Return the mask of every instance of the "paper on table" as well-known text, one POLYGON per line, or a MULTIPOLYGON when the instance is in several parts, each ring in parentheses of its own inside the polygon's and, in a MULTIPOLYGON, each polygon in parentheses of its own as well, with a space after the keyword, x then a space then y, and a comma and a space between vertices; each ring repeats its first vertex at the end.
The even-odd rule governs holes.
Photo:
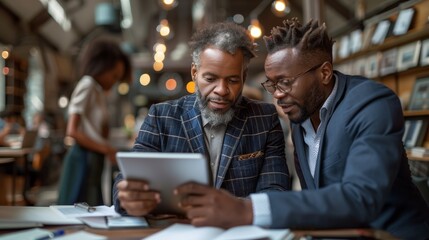
POLYGON ((13 222, 30 223, 36 223, 54 225, 64 225, 83 224, 80 220, 73 218, 67 218, 60 214, 58 214, 49 207, 40 207, 18 206, 0 206, 0 224, 5 224, 13 222))
POLYGON ((67 218, 86 217, 107 216, 120 216, 119 214, 115 212, 114 207, 102 206, 95 206, 96 210, 93 212, 88 212, 87 210, 80 208, 75 207, 72 205, 53 205, 49 207, 53 209, 58 213, 59 213, 67 218))
POLYGON ((276 240, 283 239, 290 234, 290 229, 264 229, 257 226, 248 225, 244 226, 240 226, 225 230, 220 228, 212 227, 195 227, 191 225, 187 224, 174 224, 167 228, 144 239, 145 240, 159 240, 164 239, 187 240, 199 240, 203 239, 222 240, 239 240, 262 239, 267 239, 276 240))
POLYGON ((91 233, 84 231, 79 231, 71 234, 67 234, 60 237, 55 238, 55 240, 83 240, 81 239, 88 240, 102 240, 109 239, 105 236, 99 235, 91 233))
POLYGON ((86 217, 78 218, 87 225, 92 228, 106 229, 121 228, 126 228, 145 227, 149 227, 149 225, 147 221, 144 217, 118 216, 110 216, 106 217, 86 217))
POLYGON ((50 231, 38 228, 34 228, 32 229, 24 230, 6 234, 1 236, 0 235, 0 240, 18 240, 16 239, 23 240, 32 240, 45 236, 50 233, 50 231))
POLYGON ((255 226, 248 225, 244 226, 240 226, 232 228, 227 230, 213 240, 238 240, 259 239, 273 239, 271 240, 284 239, 291 231, 287 229, 265 229, 255 226))
POLYGON ((0 230, 3 229, 21 229, 28 228, 43 227, 43 225, 42 223, 30 222, 20 222, 18 221, 14 222, 8 221, 6 222, 0 221, 0 230))
POLYGON ((209 239, 213 239, 224 231, 223 229, 212 227, 205 227, 197 228, 191 225, 185 224, 173 224, 165 229, 158 232, 144 239, 145 240, 161 240, 165 239, 184 240, 194 240, 209 239))

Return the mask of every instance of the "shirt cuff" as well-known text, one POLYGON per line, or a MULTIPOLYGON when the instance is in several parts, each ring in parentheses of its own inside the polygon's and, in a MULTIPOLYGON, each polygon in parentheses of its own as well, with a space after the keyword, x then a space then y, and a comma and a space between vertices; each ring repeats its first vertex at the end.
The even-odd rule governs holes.
POLYGON ((253 225, 255 225, 263 227, 270 227, 272 223, 271 216, 270 204, 267 193, 260 193, 258 194, 251 194, 250 197, 252 202, 253 214, 253 225))

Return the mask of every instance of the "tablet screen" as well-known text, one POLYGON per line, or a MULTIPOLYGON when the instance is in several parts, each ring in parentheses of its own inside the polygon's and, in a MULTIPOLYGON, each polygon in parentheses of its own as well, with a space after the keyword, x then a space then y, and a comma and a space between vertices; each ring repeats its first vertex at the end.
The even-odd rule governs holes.
POLYGON ((117 159, 120 171, 125 179, 140 179, 148 181, 150 188, 159 191, 161 195, 161 202, 153 212, 156 214, 184 214, 183 210, 178 207, 179 197, 173 194, 173 190, 178 186, 184 183, 192 181, 208 185, 211 184, 211 176, 209 172, 209 167, 208 162, 202 153, 174 153, 152 152, 117 152, 117 159))

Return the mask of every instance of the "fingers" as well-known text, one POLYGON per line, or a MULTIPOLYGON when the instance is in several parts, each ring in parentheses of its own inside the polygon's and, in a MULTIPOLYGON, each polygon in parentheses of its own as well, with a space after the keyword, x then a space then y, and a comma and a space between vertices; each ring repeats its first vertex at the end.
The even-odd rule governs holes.
POLYGON ((120 204, 122 208, 126 210, 129 215, 136 216, 142 216, 146 215, 152 211, 157 206, 159 202, 156 200, 152 199, 150 200, 128 201, 120 201, 121 204, 120 204))
POLYGON ((117 187, 119 191, 134 190, 148 191, 149 190, 149 186, 147 182, 142 180, 122 180, 115 186, 117 187))
POLYGON ((148 185, 145 181, 135 180, 122 180, 116 185, 118 189, 118 198, 120 202, 121 207, 126 210, 128 214, 135 216, 142 216, 147 214, 153 210, 161 201, 161 198, 159 192, 152 190, 150 190, 148 185))
POLYGON ((197 183, 193 182, 189 182, 191 183, 186 183, 179 186, 175 189, 174 193, 177 195, 185 195, 194 194, 201 195, 205 194, 212 189, 211 188, 211 187, 197 183))
POLYGON ((179 207, 186 208, 184 209, 192 207, 194 208, 200 206, 207 205, 209 201, 210 203, 210 198, 205 196, 206 195, 183 195, 179 203, 179 207))

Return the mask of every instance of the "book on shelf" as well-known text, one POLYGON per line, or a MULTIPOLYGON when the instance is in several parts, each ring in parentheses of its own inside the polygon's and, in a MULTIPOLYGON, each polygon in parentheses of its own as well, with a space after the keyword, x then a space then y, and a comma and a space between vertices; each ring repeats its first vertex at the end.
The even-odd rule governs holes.
POLYGON ((412 156, 419 157, 429 157, 429 150, 428 148, 420 147, 415 147, 411 148, 411 152, 410 150, 412 156))

